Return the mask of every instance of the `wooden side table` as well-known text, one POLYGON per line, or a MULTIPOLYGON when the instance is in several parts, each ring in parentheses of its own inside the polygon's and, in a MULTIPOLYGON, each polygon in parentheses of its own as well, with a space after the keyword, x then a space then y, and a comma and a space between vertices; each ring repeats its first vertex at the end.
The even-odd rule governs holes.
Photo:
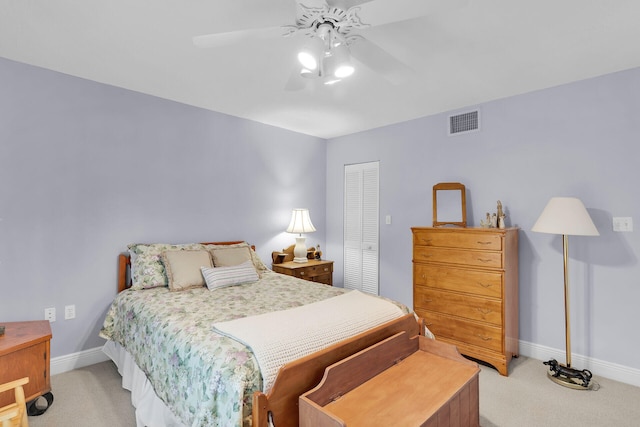
POLYGON ((286 262, 278 264, 272 264, 272 270, 275 272, 296 277, 306 280, 321 283, 332 286, 333 261, 323 260, 310 260, 306 263, 286 262))
MULTIPOLYGON (((33 401, 42 395, 50 405, 54 398, 51 393, 50 374, 50 342, 52 335, 49 320, 37 321, 9 322, 0 324, 5 326, 5 334, 0 337, 0 384, 5 383, 25 377, 29 377, 29 382, 24 387, 26 401, 33 401)), ((14 401, 12 392, 0 393, 0 408, 14 401)), ((30 408, 30 415, 40 415, 32 412, 30 408)))

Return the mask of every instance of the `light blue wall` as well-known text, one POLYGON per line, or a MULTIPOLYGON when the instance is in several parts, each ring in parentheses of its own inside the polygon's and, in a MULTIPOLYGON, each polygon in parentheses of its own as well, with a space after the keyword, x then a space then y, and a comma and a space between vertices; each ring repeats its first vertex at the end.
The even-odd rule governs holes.
POLYGON ((392 215, 392 225, 380 224, 380 277, 382 294, 412 305, 410 227, 431 223, 431 187, 438 181, 461 181, 468 186, 469 219, 473 225, 501 199, 510 225, 520 226, 520 339, 551 348, 564 349, 561 239, 529 231, 550 196, 573 195, 582 198, 602 236, 570 238, 573 353, 639 369, 640 344, 634 339, 640 288, 637 254, 640 244, 638 233, 614 233, 611 229, 611 216, 632 216, 640 228, 637 191, 639 150, 637 124, 640 113, 640 69, 632 70, 481 105, 482 131, 454 137, 446 136, 447 113, 327 141, 0 59, 0 321, 41 319, 45 307, 56 306, 59 320, 53 324, 52 356, 60 356, 103 344, 96 334, 115 292, 117 255, 132 241, 181 242, 204 240, 245 239, 257 245, 260 256, 267 261, 271 251, 292 244, 292 237, 284 233, 291 207, 310 207, 317 232, 308 237, 309 244, 321 244, 327 257, 336 261, 335 283, 342 284, 342 216, 344 164, 380 160, 380 216, 392 215), (76 304, 77 319, 64 321, 62 313, 66 304, 76 304))
POLYGON ((308 237, 308 243, 324 245, 325 141, 292 132, 0 59, 0 322, 42 319, 44 307, 57 307, 57 321, 53 324, 52 357, 100 346, 103 342, 97 334, 116 289, 117 256, 131 242, 183 242, 244 239, 257 246, 259 255, 270 264, 270 253, 294 243, 293 236, 283 232, 289 223, 291 208, 308 207, 318 231, 308 237), (77 318, 64 321, 64 305, 76 304, 77 318))
POLYGON ((486 212, 496 212, 496 200, 501 200, 507 215, 507 225, 520 226, 520 338, 526 342, 564 350, 563 275, 561 237, 531 232, 531 228, 551 196, 576 196, 583 200, 600 232, 600 237, 570 237, 572 353, 634 368, 640 368, 640 342, 635 339, 640 288, 638 257, 640 246, 640 200, 638 196, 640 147, 640 68, 480 105, 482 131, 453 137, 447 136, 447 113, 334 139, 327 143, 327 248, 337 262, 335 282, 342 283, 342 249, 343 169, 345 164, 380 160, 380 282, 381 294, 412 305, 411 226, 429 226, 432 220, 431 188, 437 182, 459 181, 468 187, 468 219, 476 227, 486 212), (631 216, 636 220, 636 231, 629 233, 612 232, 612 216, 631 216), (392 225, 384 225, 385 215, 392 215, 392 225))

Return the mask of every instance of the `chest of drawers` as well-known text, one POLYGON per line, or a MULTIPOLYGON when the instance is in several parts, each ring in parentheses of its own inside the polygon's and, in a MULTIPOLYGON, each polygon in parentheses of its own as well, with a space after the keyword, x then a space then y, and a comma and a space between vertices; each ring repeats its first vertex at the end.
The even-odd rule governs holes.
POLYGON ((493 365, 503 375, 508 375, 508 364, 512 357, 518 356, 518 229, 448 228, 413 227, 413 295, 414 311, 425 320, 428 327, 439 339, 457 346, 461 353, 493 365))

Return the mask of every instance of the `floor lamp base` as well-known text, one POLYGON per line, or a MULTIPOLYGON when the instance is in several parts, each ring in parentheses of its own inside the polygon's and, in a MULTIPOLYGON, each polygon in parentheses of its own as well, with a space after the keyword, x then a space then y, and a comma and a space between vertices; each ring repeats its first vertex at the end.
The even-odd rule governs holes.
POLYGON ((588 390, 592 389, 593 385, 590 381, 592 377, 592 373, 588 369, 579 370, 569 367, 567 367, 559 363, 554 359, 542 363, 548 365, 550 370, 547 373, 549 379, 558 384, 570 388, 580 390, 588 390))

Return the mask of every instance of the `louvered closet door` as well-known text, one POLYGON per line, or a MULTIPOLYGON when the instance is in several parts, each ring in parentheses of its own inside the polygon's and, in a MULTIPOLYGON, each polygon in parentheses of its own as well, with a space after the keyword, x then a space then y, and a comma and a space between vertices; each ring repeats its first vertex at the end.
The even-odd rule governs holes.
POLYGON ((345 166, 344 241, 344 287, 348 289, 355 289, 378 295, 378 270, 379 198, 379 162, 372 162, 345 166))

